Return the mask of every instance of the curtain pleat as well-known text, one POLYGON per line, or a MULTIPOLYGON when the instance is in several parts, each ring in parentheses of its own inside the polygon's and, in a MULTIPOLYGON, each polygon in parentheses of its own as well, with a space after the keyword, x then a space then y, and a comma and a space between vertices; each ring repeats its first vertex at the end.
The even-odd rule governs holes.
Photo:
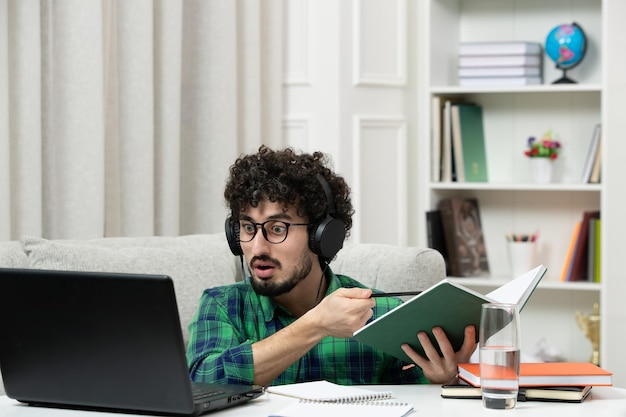
POLYGON ((184 2, 182 112, 181 157, 183 161, 181 169, 181 203, 185 210, 181 219, 181 233, 186 234, 195 231, 206 232, 223 228, 225 209, 221 195, 228 168, 237 153, 237 40, 236 33, 237 15, 237 3, 233 1, 222 2, 198 0, 184 2))
POLYGON ((0 92, 5 92, 4 94, 0 93, 0 240, 8 240, 11 235, 11 186, 10 182, 11 174, 11 165, 9 136, 9 98, 8 93, 9 89, 8 60, 8 36, 9 32, 8 23, 8 5, 7 0, 0 0, 0 92))
POLYGON ((0 240, 14 240, 25 234, 50 238, 87 238, 105 236, 173 235, 222 232, 225 213, 223 190, 229 167, 238 155, 255 149, 262 143, 281 146, 282 50, 282 1, 130 0, 0 0, 0 240))
POLYGON ((159 235, 178 235, 180 231, 180 220, 181 146, 180 137, 181 133, 182 31, 183 26, 182 17, 183 3, 164 0, 154 0, 155 10, 154 17, 155 31, 154 35, 155 51, 154 65, 155 69, 155 204, 155 233, 159 235))
POLYGON ((44 166, 43 188, 44 204, 44 235, 53 238, 85 238, 102 236, 104 232, 104 126, 102 34, 102 8, 99 2, 75 0, 47 0, 43 24, 48 25, 50 32, 44 39, 44 79, 47 83, 42 108, 45 115, 43 150, 44 166))
POLYGON ((117 93, 119 145, 119 190, 110 190, 119 193, 120 215, 120 229, 117 234, 124 236, 142 236, 154 234, 154 89, 153 19, 152 0, 134 0, 117 2, 117 32, 118 88, 117 93))
POLYGON ((41 57, 40 2, 36 0, 14 1, 8 3, 8 54, 9 58, 8 73, 9 89, 2 94, 8 94, 9 112, 10 167, 11 195, 7 198, 11 203, 11 234, 41 234, 43 229, 42 202, 42 158, 41 57))

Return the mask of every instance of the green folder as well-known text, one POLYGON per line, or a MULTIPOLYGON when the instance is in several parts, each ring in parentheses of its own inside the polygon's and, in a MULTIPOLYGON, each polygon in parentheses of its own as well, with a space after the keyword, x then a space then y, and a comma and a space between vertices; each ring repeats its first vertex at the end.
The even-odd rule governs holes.
POLYGON ((458 284, 445 279, 358 330, 353 335, 354 339, 410 363, 414 363, 401 348, 402 343, 408 343, 416 352, 425 357, 425 353, 417 337, 417 333, 423 331, 427 333, 434 346, 438 348, 438 344, 432 332, 432 328, 438 326, 444 330, 455 351, 459 350, 463 343, 465 326, 472 324, 476 329, 476 341, 478 341, 478 332, 480 323, 481 305, 488 302, 518 303, 520 312, 546 271, 545 266, 541 265, 485 295, 481 294, 458 284))

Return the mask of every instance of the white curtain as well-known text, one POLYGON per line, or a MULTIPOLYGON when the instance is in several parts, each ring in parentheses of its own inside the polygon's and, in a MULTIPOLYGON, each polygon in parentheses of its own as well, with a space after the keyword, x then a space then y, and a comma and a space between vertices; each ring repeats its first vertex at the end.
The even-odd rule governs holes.
POLYGON ((226 211, 222 193, 229 166, 240 153, 254 150, 262 143, 282 147, 281 128, 283 2, 279 0, 7 0, 0 0, 0 240, 14 240, 25 234, 50 238, 88 238, 106 236, 174 235, 221 232, 226 211))

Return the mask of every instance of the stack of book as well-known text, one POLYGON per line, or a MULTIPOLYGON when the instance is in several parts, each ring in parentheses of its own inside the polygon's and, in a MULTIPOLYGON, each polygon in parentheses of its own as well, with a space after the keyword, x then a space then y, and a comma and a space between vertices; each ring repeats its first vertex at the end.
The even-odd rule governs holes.
POLYGON ((459 46, 459 56, 458 77, 460 86, 510 86, 542 84, 543 80, 542 47, 540 43, 523 41, 495 41, 491 42, 462 42, 459 46))
MULTIPOLYGON (((545 363, 521 363, 520 365, 518 401, 547 401, 582 402, 587 398, 593 386, 612 386, 612 372, 587 362, 547 362, 545 363)), ((481 398, 480 383, 480 368, 478 363, 464 363, 458 365, 459 384, 443 385, 441 395, 445 398, 481 398)))

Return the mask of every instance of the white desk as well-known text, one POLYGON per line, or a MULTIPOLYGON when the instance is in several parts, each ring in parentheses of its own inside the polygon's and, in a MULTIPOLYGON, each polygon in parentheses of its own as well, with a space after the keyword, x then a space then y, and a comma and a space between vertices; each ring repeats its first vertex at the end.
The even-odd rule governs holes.
MULTIPOLYGON (((515 410, 487 410, 482 408, 482 401, 467 399, 444 399, 440 397, 441 389, 439 385, 399 385, 397 386, 372 386, 367 388, 374 390, 391 390, 397 399, 412 403, 416 411, 415 416, 462 416, 466 417, 503 415, 507 417, 522 416, 540 417, 545 416, 553 417, 563 415, 570 417, 601 417, 626 416, 626 390, 612 387, 594 387, 590 396, 582 404, 574 403, 518 402, 515 410)), ((119 417, 124 414, 80 411, 33 407, 21 404, 3 395, 0 399, 0 417, 119 417)), ((228 409, 206 414, 207 417, 262 417, 279 410, 290 403, 297 400, 273 394, 267 394, 248 403, 228 409)))

